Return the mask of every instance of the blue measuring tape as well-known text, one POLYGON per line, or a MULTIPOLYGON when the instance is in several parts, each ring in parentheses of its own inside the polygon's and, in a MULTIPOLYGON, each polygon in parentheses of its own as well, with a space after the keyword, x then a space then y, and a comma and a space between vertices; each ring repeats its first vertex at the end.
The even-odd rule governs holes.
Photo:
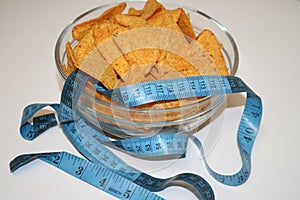
POLYGON ((189 173, 184 173, 165 179, 156 178, 142 172, 130 166, 110 151, 106 146, 115 148, 138 157, 148 157, 171 156, 184 157, 188 140, 192 140, 202 154, 204 154, 201 142, 197 137, 189 134, 160 134, 152 136, 113 140, 100 131, 89 124, 79 111, 75 109, 79 97, 88 80, 92 80, 97 90, 116 101, 129 107, 162 100, 170 100, 183 98, 247 92, 246 103, 238 129, 237 139, 243 165, 239 171, 232 175, 221 175, 210 168, 204 157, 204 162, 210 174, 218 181, 224 184, 234 186, 242 184, 248 179, 251 169, 251 153, 261 120, 262 112, 262 101, 239 77, 227 76, 200 76, 145 82, 122 87, 112 90, 108 90, 91 77, 84 73, 76 70, 67 78, 62 92, 60 104, 31 104, 24 109, 20 130, 22 136, 27 140, 32 140, 49 128, 57 125, 56 117, 53 113, 41 116, 34 117, 35 113, 47 106, 52 107, 58 114, 58 119, 65 134, 74 146, 86 159, 64 152, 58 152, 27 154, 20 155, 11 161, 10 166, 12 172, 35 159, 40 159, 120 199, 142 200, 147 199, 164 199, 154 193, 171 186, 188 184, 190 189, 200 200, 215 200, 213 190, 207 181, 198 175, 189 173), (28 122, 33 118, 33 123, 28 122))

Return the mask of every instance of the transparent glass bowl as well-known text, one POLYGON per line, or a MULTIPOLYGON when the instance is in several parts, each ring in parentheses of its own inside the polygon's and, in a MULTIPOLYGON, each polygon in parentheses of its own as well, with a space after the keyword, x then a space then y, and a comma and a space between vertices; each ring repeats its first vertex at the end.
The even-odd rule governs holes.
MULTIPOLYGON (((162 108, 154 105, 146 108, 140 107, 128 108, 121 105, 111 103, 108 99, 94 91, 92 86, 88 85, 81 95, 77 108, 82 116, 91 124, 98 129, 108 134, 118 138, 134 137, 150 135, 161 133, 196 133, 199 129, 226 100, 226 96, 222 95, 212 96, 190 100, 184 100, 176 103, 168 108, 162 108)), ((239 57, 236 43, 226 28, 213 18, 196 9, 182 5, 173 3, 161 2, 168 9, 175 9, 181 7, 190 15, 191 22, 196 33, 200 32, 204 29, 210 29, 216 36, 218 40, 222 45, 222 50, 226 63, 229 68, 230 75, 234 75, 238 67, 239 57)), ((55 59, 60 81, 62 85, 67 76, 63 66, 67 63, 65 44, 69 41, 73 45, 77 44, 72 37, 72 29, 75 25, 96 17, 112 6, 116 5, 121 2, 114 2, 96 7, 78 16, 66 26, 59 36, 55 48, 55 59)), ((146 1, 125 1, 127 4, 127 9, 131 7, 138 9, 142 9, 146 1)))

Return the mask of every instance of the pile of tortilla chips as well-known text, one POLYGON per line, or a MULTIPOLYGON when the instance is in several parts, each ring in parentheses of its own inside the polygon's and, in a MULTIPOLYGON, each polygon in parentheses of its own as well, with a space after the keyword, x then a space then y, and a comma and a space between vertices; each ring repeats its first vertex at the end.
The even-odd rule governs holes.
MULTIPOLYGON (((69 41, 66 45, 67 59, 67 64, 64 68, 67 75, 77 68, 91 75, 101 82, 107 89, 111 89, 129 84, 160 79, 175 78, 185 76, 210 75, 228 75, 228 70, 221 50, 222 46, 218 41, 213 32, 207 29, 196 35, 191 24, 189 15, 183 8, 179 8, 171 10, 166 9, 163 5, 155 0, 148 0, 145 4, 143 9, 139 10, 133 7, 126 9, 126 3, 124 2, 110 8, 97 17, 76 25, 72 30, 72 37, 77 42, 73 46, 69 41)), ((139 106, 139 108, 148 109, 172 108, 194 102, 200 98, 190 99, 172 101, 165 101, 139 106)), ((110 116, 119 117, 109 109, 104 109, 98 105, 93 105, 94 109, 99 110, 110 116)), ((164 116, 160 121, 177 119, 185 116, 182 112, 168 116, 164 116)), ((150 121, 147 116, 130 116, 135 121, 150 121)), ((98 93, 97 98, 111 103, 110 99, 98 93)), ((196 112, 194 109, 187 112, 192 113, 196 112)), ((198 109, 203 109, 203 105, 198 109)))

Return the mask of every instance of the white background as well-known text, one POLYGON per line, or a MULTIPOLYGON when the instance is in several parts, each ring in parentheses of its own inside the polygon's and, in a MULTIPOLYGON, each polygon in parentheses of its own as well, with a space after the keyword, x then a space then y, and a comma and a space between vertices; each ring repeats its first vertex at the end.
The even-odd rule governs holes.
MULTIPOLYGON (((174 162, 150 162, 133 159, 126 155, 116 153, 136 167, 158 177, 167 177, 184 172, 191 172, 201 175, 212 185, 217 199, 221 200, 274 199, 296 199, 300 197, 299 185, 300 173, 299 148, 300 134, 299 130, 300 96, 300 61, 300 0, 217 0, 198 0, 179 2, 196 8, 212 16, 228 28, 238 45, 240 56, 238 75, 263 99, 264 111, 261 127, 252 153, 252 172, 248 181, 243 185, 236 187, 225 186, 218 183, 209 176, 197 151, 192 146, 185 159, 174 162)), ((32 142, 24 141, 19 134, 19 127, 23 108, 27 105, 34 102, 58 102, 60 97, 60 89, 58 85, 56 69, 54 61, 54 45, 59 34, 67 23, 76 16, 93 7, 108 1, 96 0, 62 0, 58 1, 18 0, 0 0, 0 55, 1 73, 0 78, 1 102, 0 106, 1 116, 0 146, 1 150, 0 169, 0 199, 29 199, 34 200, 71 199, 75 200, 88 199, 115 199, 115 198, 54 168, 40 161, 36 161, 19 170, 15 174, 10 173, 8 164, 17 155, 23 153, 65 150, 77 154, 58 126, 53 128, 32 142)), ((232 173, 238 170, 241 164, 236 145, 236 130, 242 106, 230 106, 220 117, 223 122, 222 133, 215 147, 207 157, 212 167, 222 173, 232 173)), ((178 187, 171 187, 158 194, 168 199, 196 199, 189 191, 178 187)))

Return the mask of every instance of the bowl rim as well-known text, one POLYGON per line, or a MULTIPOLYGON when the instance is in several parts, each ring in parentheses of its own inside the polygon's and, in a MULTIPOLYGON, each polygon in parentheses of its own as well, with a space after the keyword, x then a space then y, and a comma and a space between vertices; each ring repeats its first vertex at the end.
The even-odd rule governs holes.
MULTIPOLYGON (((69 22, 58 36, 55 46, 54 53, 56 67, 63 79, 66 80, 67 76, 64 71, 62 66, 62 62, 60 59, 60 49, 63 44, 62 43, 64 37, 69 30, 72 29, 73 25, 85 16, 97 10, 104 8, 108 8, 112 6, 116 5, 122 2, 129 2, 138 3, 145 2, 148 0, 119 0, 99 5, 88 10, 79 15, 69 22)), ((172 2, 163 0, 157 0, 161 3, 180 7, 184 9, 201 15, 209 20, 215 24, 218 28, 224 32, 232 47, 234 56, 233 62, 230 68, 230 75, 232 76, 236 74, 238 68, 239 62, 239 52, 235 41, 225 26, 224 26, 218 21, 212 17, 201 11, 196 8, 192 7, 179 3, 172 2)), ((156 112, 177 111, 180 109, 190 108, 201 103, 207 102, 212 96, 207 96, 193 103, 173 108, 154 109, 130 108, 123 106, 106 102, 99 99, 96 99, 97 102, 105 106, 109 106, 115 109, 121 109, 127 111, 129 110, 135 112, 153 112, 158 113, 156 112)), ((209 112, 217 106, 208 106, 206 109, 196 115, 202 115, 209 112)), ((73 44, 75 40, 73 38, 70 44, 73 44)), ((67 52, 64 52, 63 58, 67 52)))

